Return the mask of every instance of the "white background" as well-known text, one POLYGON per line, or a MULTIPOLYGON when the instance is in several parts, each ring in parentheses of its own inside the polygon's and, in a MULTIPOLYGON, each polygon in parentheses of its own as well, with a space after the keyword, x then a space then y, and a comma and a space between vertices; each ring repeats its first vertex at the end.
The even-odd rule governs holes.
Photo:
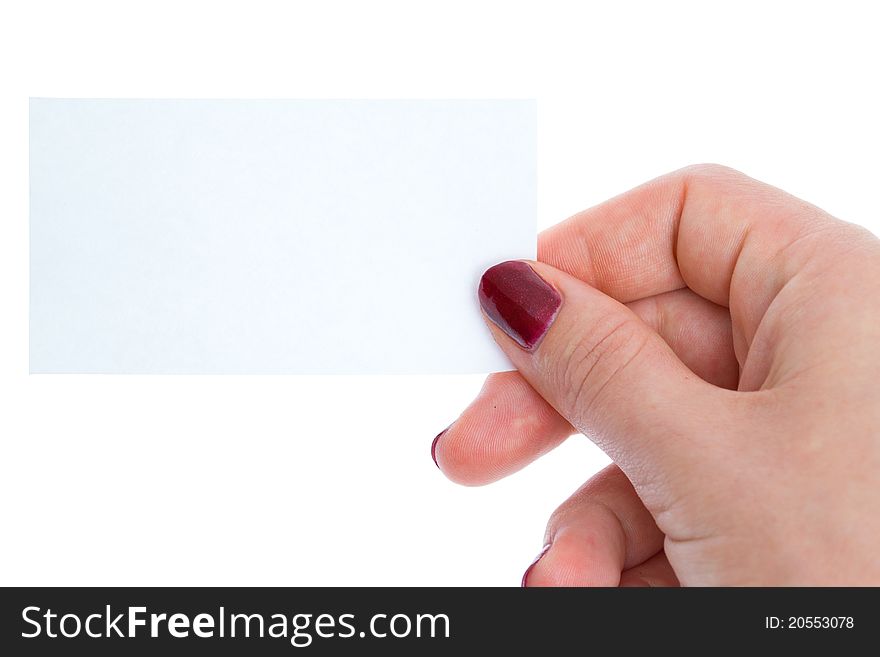
POLYGON ((605 462, 604 456, 580 437, 506 482, 479 489, 458 488, 439 475, 429 456, 430 441, 478 391, 482 377, 192 377, 28 376, 27 96, 427 98, 537 98, 539 127, 539 222, 543 227, 665 171, 702 160, 725 163, 795 193, 835 214, 880 231, 878 93, 879 42, 868 2, 611 3, 418 2, 23 2, 0 10, 0 406, 1 584, 514 585, 540 545, 545 521, 556 505, 605 462))
POLYGON ((485 269, 507 259, 536 257, 536 103, 532 101, 448 101, 31 99, 30 105, 30 373, 177 374, 459 374, 511 369, 510 363, 486 329, 475 290, 485 269))

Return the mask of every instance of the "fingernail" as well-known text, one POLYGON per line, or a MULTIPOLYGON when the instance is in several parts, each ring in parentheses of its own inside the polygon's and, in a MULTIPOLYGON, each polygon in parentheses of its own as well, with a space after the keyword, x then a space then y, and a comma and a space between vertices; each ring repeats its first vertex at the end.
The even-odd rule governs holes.
POLYGON ((526 570, 522 577, 521 583, 521 587, 528 587, 528 580, 529 576, 534 568, 551 547, 551 544, 548 544, 543 547, 541 551, 538 555, 532 562, 526 570))
POLYGON ((493 322, 522 347, 527 350, 534 349, 546 333, 556 316, 562 301, 560 294, 537 274, 527 263, 520 261, 507 261, 492 267, 483 274, 479 288, 479 299, 484 312, 493 322))
POLYGON ((431 455, 433 460, 435 464, 438 468, 440 467, 437 461, 436 454, 436 449, 439 439, 447 432, 449 427, 440 432, 434 439, 431 446, 431 455))

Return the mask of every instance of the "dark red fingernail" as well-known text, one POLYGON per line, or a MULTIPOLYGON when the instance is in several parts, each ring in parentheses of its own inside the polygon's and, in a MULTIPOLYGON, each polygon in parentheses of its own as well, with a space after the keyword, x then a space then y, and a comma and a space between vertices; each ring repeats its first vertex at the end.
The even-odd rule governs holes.
POLYGON ((479 288, 479 299, 484 312, 493 322, 522 347, 528 351, 536 347, 551 325, 562 303, 561 295, 537 274, 527 263, 519 261, 507 261, 491 267, 482 276, 479 288))
POLYGON ((440 467, 436 457, 436 448, 439 440, 447 431, 449 427, 440 432, 434 439, 431 446, 431 455, 433 460, 435 464, 438 468, 440 467))
POLYGON ((543 547, 541 551, 538 555, 532 562, 526 570, 522 577, 521 583, 521 587, 528 587, 528 579, 530 574, 534 568, 551 547, 551 544, 548 544, 543 547))

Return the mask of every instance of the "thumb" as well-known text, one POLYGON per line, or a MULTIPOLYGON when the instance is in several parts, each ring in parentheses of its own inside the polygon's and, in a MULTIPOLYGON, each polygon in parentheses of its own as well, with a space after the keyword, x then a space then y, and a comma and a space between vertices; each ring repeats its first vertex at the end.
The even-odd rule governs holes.
POLYGON ((708 435, 707 418, 718 418, 723 392, 694 375, 677 357, 661 337, 622 304, 568 274, 540 262, 508 261, 486 270, 479 284, 479 300, 495 339, 527 381, 576 428, 589 437, 629 474, 657 472, 657 467, 677 470, 699 458, 704 451, 692 443, 702 435, 708 435))

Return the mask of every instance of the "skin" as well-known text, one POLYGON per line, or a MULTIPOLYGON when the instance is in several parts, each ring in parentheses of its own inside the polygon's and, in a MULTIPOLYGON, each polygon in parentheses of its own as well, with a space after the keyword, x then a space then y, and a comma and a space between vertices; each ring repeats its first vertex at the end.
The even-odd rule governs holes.
POLYGON ((538 262, 528 264, 564 298, 558 315, 536 348, 526 351, 487 319, 491 332, 518 370, 489 376, 481 393, 436 443, 436 459, 445 476, 464 485, 483 485, 519 470, 576 432, 584 433, 610 456, 614 463, 591 478, 552 514, 544 539, 549 548, 528 573, 528 586, 709 585, 880 585, 880 305, 880 241, 868 231, 834 218, 797 198, 724 167, 704 165, 673 172, 571 218, 540 235, 538 262))

